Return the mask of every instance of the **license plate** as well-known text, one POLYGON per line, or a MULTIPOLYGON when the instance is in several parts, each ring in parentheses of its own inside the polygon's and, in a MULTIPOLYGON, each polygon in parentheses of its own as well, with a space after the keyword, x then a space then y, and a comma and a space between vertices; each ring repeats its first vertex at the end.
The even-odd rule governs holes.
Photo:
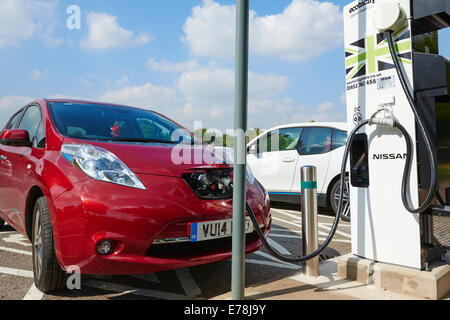
MULTIPOLYGON (((232 236, 232 219, 227 220, 211 221, 206 222, 194 223, 190 223, 190 242, 197 242, 216 239, 224 238, 232 236)), ((247 216, 245 223, 245 233, 251 233, 254 231, 252 221, 247 216)))

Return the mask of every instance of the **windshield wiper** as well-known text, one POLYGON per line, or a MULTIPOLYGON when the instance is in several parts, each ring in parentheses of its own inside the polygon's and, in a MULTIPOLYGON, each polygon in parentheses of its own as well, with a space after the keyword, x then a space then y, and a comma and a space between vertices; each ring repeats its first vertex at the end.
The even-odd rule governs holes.
POLYGON ((175 142, 171 141, 164 140, 158 139, 153 139, 135 138, 114 138, 110 139, 104 139, 107 141, 129 142, 146 143, 153 143, 172 144, 176 144, 175 142))
POLYGON ((155 139, 135 138, 98 138, 90 137, 76 136, 72 136, 70 137, 74 139, 91 140, 97 141, 112 142, 126 142, 147 143, 152 143, 171 144, 178 144, 178 142, 169 141, 160 139, 155 139))

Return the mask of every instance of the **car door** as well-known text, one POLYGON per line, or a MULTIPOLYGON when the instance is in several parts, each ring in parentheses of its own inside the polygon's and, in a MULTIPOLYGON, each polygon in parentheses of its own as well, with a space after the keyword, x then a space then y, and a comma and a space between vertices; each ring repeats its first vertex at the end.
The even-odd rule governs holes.
MULTIPOLYGON (((11 163, 11 173, 2 189, 0 189, 0 193, 3 193, 3 201, 4 213, 6 214, 8 221, 12 223, 17 229, 21 230, 24 225, 24 212, 26 197, 25 183, 28 171, 33 168, 26 168, 29 164, 29 157, 32 152, 32 148, 27 147, 7 146, 3 145, 1 152, 4 157, 11 163)), ((42 121, 42 117, 40 107, 36 105, 29 105, 26 109, 17 126, 17 129, 27 130, 31 140, 35 139, 36 134, 42 121)))
MULTIPOLYGON (((10 195, 12 182, 13 170, 12 165, 11 158, 8 157, 10 148, 0 143, 0 215, 8 220, 9 214, 12 208, 10 195)), ((12 129, 16 129, 19 121, 23 113, 23 109, 22 109, 11 117, 2 132, 6 130, 12 129)))
POLYGON ((332 129, 324 127, 305 127, 302 132, 297 149, 299 156, 295 171, 295 175, 294 182, 291 189, 291 192, 297 193, 301 192, 301 182, 300 171, 301 167, 310 165, 317 167, 317 190, 320 195, 326 193, 326 188, 324 185, 327 175, 330 162, 330 154, 332 150, 332 129))
POLYGON ((296 149, 302 130, 301 128, 286 128, 284 129, 274 130, 265 135, 257 141, 255 145, 249 147, 248 163, 258 181, 271 193, 290 193, 299 156, 296 149))

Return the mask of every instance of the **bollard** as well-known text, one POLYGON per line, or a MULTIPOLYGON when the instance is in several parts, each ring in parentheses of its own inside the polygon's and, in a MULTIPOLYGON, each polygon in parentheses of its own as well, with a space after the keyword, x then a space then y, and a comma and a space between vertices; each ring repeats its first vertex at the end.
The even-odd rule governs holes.
MULTIPOLYGON (((306 166, 301 168, 301 201, 302 223, 303 254, 307 255, 317 250, 318 248, 318 215, 317 192, 317 168, 312 166, 306 166)), ((308 276, 316 277, 319 276, 319 257, 316 257, 303 264, 303 273, 308 276)))

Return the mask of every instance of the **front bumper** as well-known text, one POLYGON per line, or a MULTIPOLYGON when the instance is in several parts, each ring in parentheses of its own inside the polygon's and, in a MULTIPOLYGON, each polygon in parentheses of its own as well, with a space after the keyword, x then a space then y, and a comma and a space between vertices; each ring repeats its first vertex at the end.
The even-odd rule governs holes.
MULTIPOLYGON (((189 242, 175 243, 163 243, 162 239, 178 239, 188 237, 188 223, 215 220, 223 220, 232 218, 232 200, 205 201, 198 198, 181 178, 149 175, 138 175, 148 190, 139 190, 89 179, 77 184, 74 189, 65 193, 53 202, 52 219, 57 259, 64 270, 73 265, 79 267, 83 274, 117 275, 122 274, 142 274, 171 269, 182 268, 224 260, 231 257, 231 239, 216 240, 193 244, 189 242), (105 238, 113 242, 113 254, 103 257, 96 252, 96 244, 105 238)), ((254 211, 260 225, 267 236, 270 230, 271 222, 269 196, 256 181, 254 185, 248 185, 247 198, 254 211)), ((262 244, 255 234, 248 234, 246 242, 246 253, 258 251, 262 244)))

